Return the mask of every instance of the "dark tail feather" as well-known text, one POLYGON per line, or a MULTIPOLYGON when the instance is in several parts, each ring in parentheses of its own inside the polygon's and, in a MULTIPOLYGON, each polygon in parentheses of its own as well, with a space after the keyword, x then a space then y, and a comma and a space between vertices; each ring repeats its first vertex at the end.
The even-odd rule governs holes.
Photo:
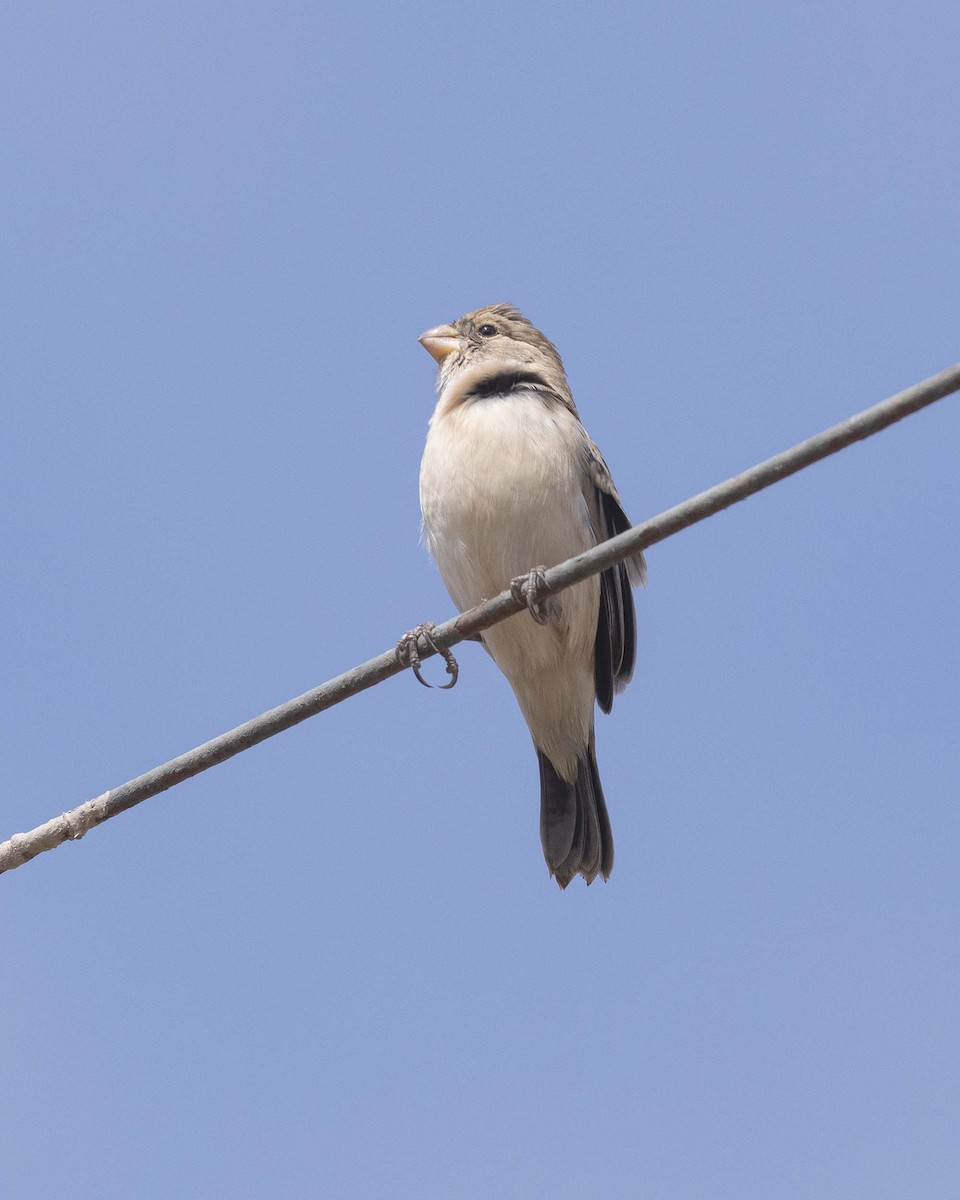
POLYGON ((538 750, 541 784, 541 810, 540 823, 542 847, 548 867, 563 889, 578 872, 590 884, 599 872, 606 881, 612 870, 614 853, 611 829, 597 767, 593 738, 578 766, 576 783, 569 783, 560 776, 547 756, 538 750))

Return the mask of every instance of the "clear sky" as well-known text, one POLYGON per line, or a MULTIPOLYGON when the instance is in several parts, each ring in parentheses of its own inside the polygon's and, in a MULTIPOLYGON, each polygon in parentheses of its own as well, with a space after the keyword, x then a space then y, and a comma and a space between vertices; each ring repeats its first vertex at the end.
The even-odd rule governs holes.
MULTIPOLYGON (((435 376, 417 334, 479 305, 511 300, 559 345, 586 425, 604 451, 632 519, 648 516, 960 359, 959 10, 949 3, 355 4, 7 0, 0 17, 2 432, 3 836, 32 827, 387 648, 417 621, 450 617, 451 605, 418 539, 417 475, 435 376)), ((953 398, 650 551, 637 677, 597 733, 618 858, 610 884, 557 890, 540 856, 536 759, 509 689, 478 646, 461 647, 459 687, 430 693, 402 675, 0 879, 0 1147, 4 1194, 22 1200, 291 1197, 673 1200, 955 1198, 960 1174, 960 653, 957 634, 960 400, 953 398)))

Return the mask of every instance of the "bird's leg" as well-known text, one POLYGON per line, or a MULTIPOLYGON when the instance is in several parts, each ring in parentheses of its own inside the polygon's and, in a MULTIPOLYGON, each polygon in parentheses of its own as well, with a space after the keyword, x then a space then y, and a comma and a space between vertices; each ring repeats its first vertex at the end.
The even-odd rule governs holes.
POLYGON ((423 678, 420 672, 421 659, 419 647, 419 637, 423 638, 426 645, 435 652, 441 655, 445 661, 447 674, 451 676, 450 682, 441 686, 441 691, 451 688, 457 683, 459 668, 451 649, 438 647, 431 636, 435 626, 433 622, 424 622, 404 634, 397 643, 395 650, 396 658, 402 665, 411 667, 418 681, 425 687, 435 686, 423 678))
POLYGON ((540 594, 546 585, 544 566, 539 566, 511 580, 509 587, 512 597, 519 603, 524 605, 538 624, 544 625, 551 619, 558 620, 562 611, 561 603, 558 597, 548 596, 541 601, 540 594))

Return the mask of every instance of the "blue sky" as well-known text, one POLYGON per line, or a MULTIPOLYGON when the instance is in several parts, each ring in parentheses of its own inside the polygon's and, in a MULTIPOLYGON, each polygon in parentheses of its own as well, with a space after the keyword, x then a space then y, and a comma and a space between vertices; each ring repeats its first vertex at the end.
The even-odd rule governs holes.
MULTIPOLYGON (((417 467, 433 399, 433 364, 415 341, 422 329, 489 302, 514 301, 559 345, 579 407, 637 521, 960 359, 957 11, 947 4, 452 5, 9 2, 0 18, 2 397, 4 836, 35 825, 385 649, 416 622, 452 615, 443 587, 418 540, 417 467)), ((555 888, 539 853, 537 763, 509 690, 478 646, 462 647, 459 687, 431 694, 404 675, 148 803, 0 880, 3 1186, 15 1197, 517 1197, 955 1197, 960 1164, 960 774, 957 628, 960 404, 954 398, 651 550, 636 679, 598 729, 599 758, 616 837, 617 867, 607 886, 555 888)))

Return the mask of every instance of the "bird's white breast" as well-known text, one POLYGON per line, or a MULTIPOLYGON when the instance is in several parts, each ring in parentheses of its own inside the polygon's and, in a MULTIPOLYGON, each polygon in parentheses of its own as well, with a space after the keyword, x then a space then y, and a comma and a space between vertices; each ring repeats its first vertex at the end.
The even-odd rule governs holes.
MULTIPOLYGON (((425 538, 453 601, 462 611, 504 590, 515 577, 538 565, 552 566, 596 544, 582 490, 582 429, 575 415, 532 392, 519 391, 446 407, 442 397, 431 423, 421 467, 420 492, 425 538)), ((599 600, 599 584, 595 577, 561 594, 562 620, 540 627, 524 612, 484 632, 484 642, 511 683, 537 742, 560 768, 575 771, 577 748, 586 744, 592 719, 593 691, 592 661, 599 600)))
POLYGON ((594 544, 581 487, 579 422, 568 411, 546 403, 534 392, 517 392, 472 401, 445 412, 441 403, 431 424, 421 468, 420 493, 427 544, 456 603, 466 608, 504 589, 512 578, 537 565, 550 566, 594 544))

